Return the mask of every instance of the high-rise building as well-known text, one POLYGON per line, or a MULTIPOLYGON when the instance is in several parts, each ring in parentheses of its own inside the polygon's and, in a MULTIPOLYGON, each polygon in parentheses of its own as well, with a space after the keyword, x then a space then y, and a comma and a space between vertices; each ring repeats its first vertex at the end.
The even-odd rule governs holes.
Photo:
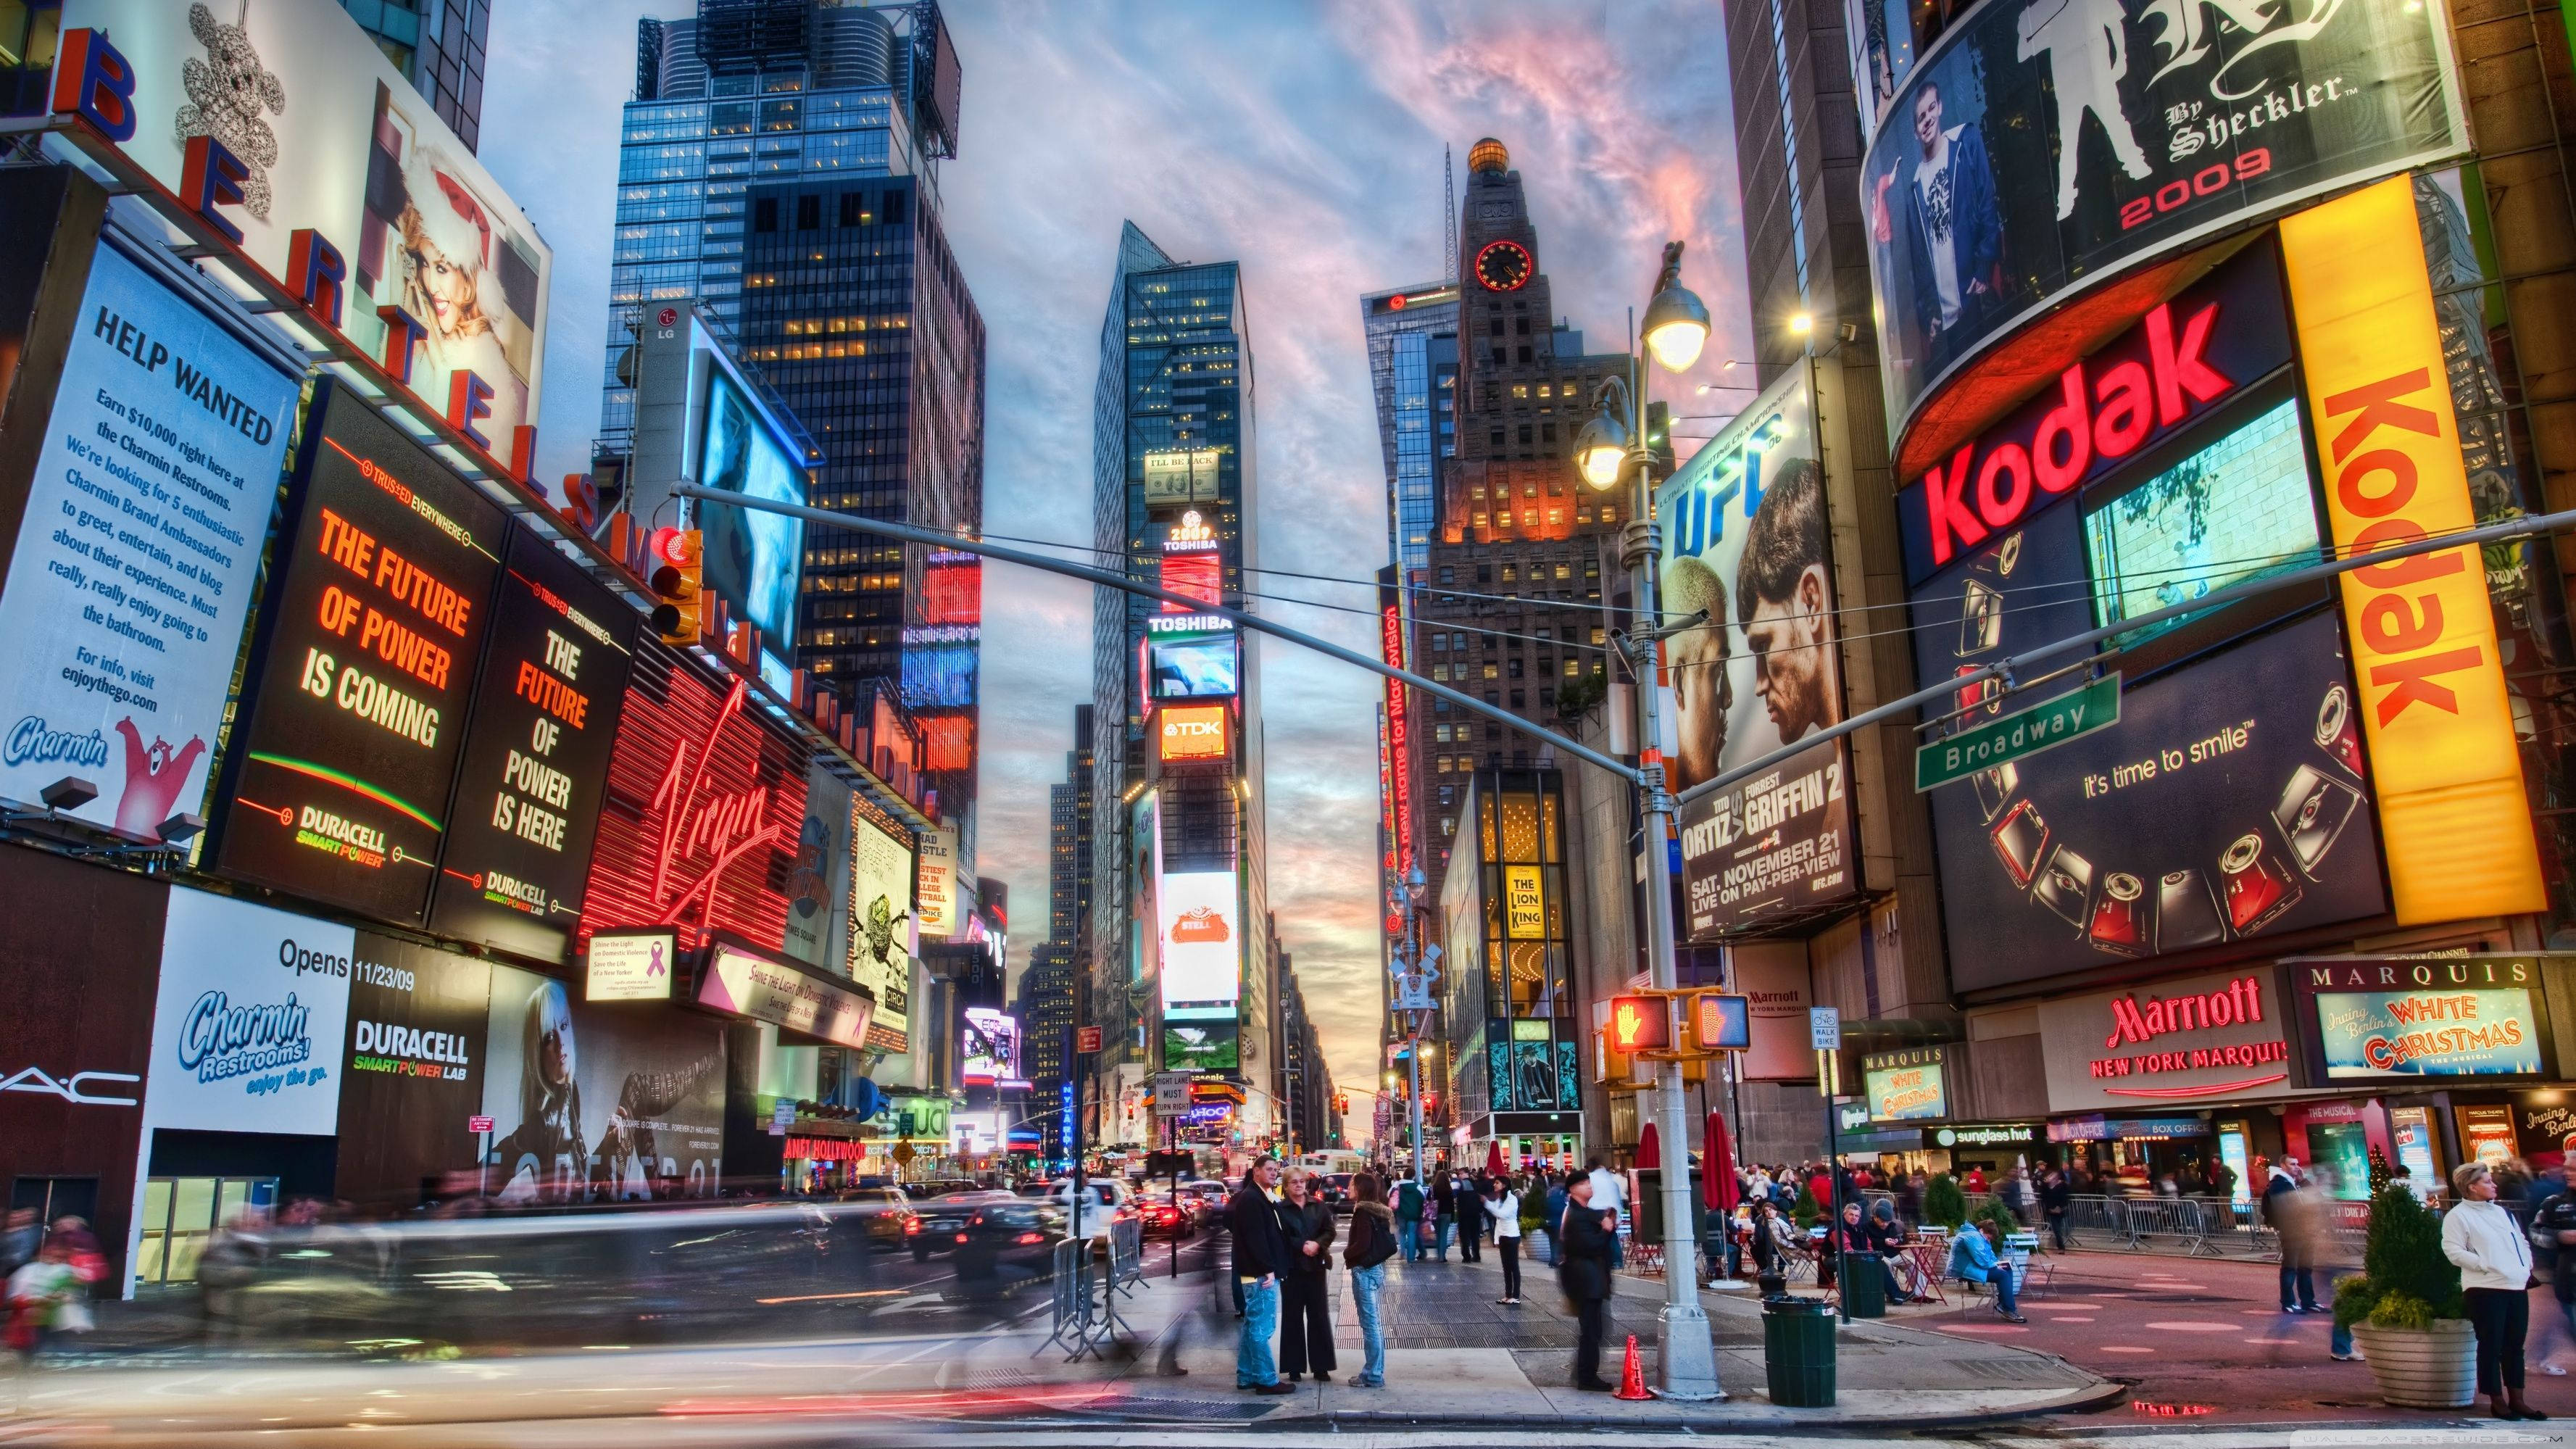
POLYGON ((347 11, 426 98, 469 150, 477 149, 490 19, 490 0, 340 0, 347 11))
MULTIPOLYGON (((1257 647, 1228 621, 1109 589, 1097 589, 1093 619, 1094 801, 1115 816, 1095 822, 1091 1024, 1104 1027, 1109 1046, 1096 1061, 1106 1142, 1150 1129, 1125 1109, 1154 1067, 1226 1071, 1247 1082, 1247 1101, 1234 1126, 1251 1142, 1271 1131, 1272 999, 1268 937, 1250 928, 1268 918, 1263 829, 1265 801, 1257 647)), ((1177 262, 1130 222, 1123 228, 1104 322, 1095 403, 1094 546, 1104 561, 1119 558, 1130 577, 1208 603, 1243 609, 1247 577, 1257 569, 1252 360, 1239 264, 1177 262)))
POLYGON ((1437 472, 1441 461, 1455 456, 1455 391, 1459 289, 1453 283, 1428 283, 1363 296, 1361 309, 1387 480, 1389 505, 1389 560, 1407 574, 1425 568, 1437 515, 1437 472))
POLYGON ((1076 1014, 1076 975, 1082 929, 1090 914, 1092 882, 1092 706, 1085 704, 1074 709, 1075 749, 1066 752, 1066 782, 1050 786, 1048 940, 1032 949, 1020 989, 1018 1008, 1024 1028, 1032 1083, 1031 1110, 1042 1117, 1050 1161, 1063 1154, 1063 1114, 1053 1108, 1064 1099, 1076 1014))
MULTIPOLYGON (((936 163, 955 154, 959 75, 936 3, 834 4, 819 0, 702 0, 695 17, 640 21, 636 97, 625 108, 609 348, 624 356, 648 307, 692 300, 821 446, 812 504, 937 530, 971 530, 982 523, 985 337, 982 319, 943 230, 936 163)), ((886 542, 845 530, 807 528, 793 661, 854 703, 865 680, 894 681, 926 741, 925 771, 942 817, 959 822, 959 880, 974 880, 973 796, 980 641, 980 565, 974 556, 886 542)), ((632 370, 616 366, 605 385, 599 447, 607 473, 631 452, 635 410, 632 370)))

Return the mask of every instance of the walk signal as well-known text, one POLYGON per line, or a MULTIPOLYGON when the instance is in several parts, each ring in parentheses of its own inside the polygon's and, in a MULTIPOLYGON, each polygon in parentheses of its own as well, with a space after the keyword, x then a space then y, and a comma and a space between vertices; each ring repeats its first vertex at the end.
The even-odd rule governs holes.
POLYGON ((698 530, 662 528, 655 530, 648 544, 652 572, 649 584, 658 601, 650 614, 654 629, 665 643, 682 646, 696 645, 701 631, 702 535, 698 530))

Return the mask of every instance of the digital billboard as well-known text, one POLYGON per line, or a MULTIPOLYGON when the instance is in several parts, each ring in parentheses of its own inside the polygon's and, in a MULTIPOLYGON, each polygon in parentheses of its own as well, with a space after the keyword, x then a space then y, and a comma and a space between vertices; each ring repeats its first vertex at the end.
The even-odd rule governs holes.
POLYGON ((2529 1079, 2547 1076, 2550 1033, 2541 958, 2533 956, 2467 956, 2423 958, 2357 957, 2285 961, 2302 1051, 2303 1085, 2438 1083, 2446 1079, 2529 1079))
POLYGON ((582 1002, 560 981, 498 964, 492 968, 481 1111, 493 1119, 482 1178, 485 1193, 512 1206, 713 1197, 719 1185, 726 1085, 724 1024, 692 1012, 635 1009, 582 1002))
POLYGON ((98 796, 64 813, 146 838, 171 815, 202 810, 252 602, 298 396, 298 380, 108 243, 97 247, 41 440, 0 602, 0 678, 7 681, 0 739, 0 796, 28 804, 66 775, 90 780, 98 796))
POLYGON ((1219 500, 1221 451, 1216 449, 1163 449, 1144 452, 1141 457, 1143 496, 1147 507, 1176 506, 1191 503, 1212 503, 1219 500))
POLYGON ((367 405, 326 378, 316 386, 263 607, 242 717, 229 745, 223 814, 212 858, 216 871, 404 925, 422 924, 437 866, 508 524, 507 515, 367 405))
MULTIPOLYGON (((726 603, 733 619, 759 628, 764 654, 778 661, 793 660, 805 522, 790 515, 718 504, 700 504, 695 515, 703 534, 704 585, 726 603)), ((800 505, 807 502, 806 474, 798 445, 791 443, 718 353, 712 351, 700 434, 699 485, 755 498, 800 505)))
POLYGON ((1233 1003, 1239 998, 1242 952, 1238 879, 1233 871, 1163 873, 1155 882, 1160 944, 1160 988, 1162 1005, 1167 1009, 1177 1004, 1233 1003))
POLYGON ((200 136, 221 143, 242 166, 240 203, 215 207, 247 256, 276 279, 290 276, 294 234, 307 228, 340 257, 347 273, 336 325, 356 347, 380 359, 386 354, 387 313, 406 315, 416 327, 403 383, 426 412, 445 417, 460 374, 472 374, 487 414, 470 422, 502 459, 509 457, 513 428, 537 421, 552 254, 534 227, 406 75, 332 0, 264 0, 249 6, 181 6, 166 0, 71 0, 59 9, 60 30, 92 29, 108 36, 132 68, 134 131, 118 146, 175 195, 190 191, 186 150, 200 136))
POLYGON ((1887 411, 1903 433, 1919 403, 1999 338, 2084 286, 2326 193, 2462 152, 2468 143, 2443 6, 2412 0, 2351 0, 2307 6, 2221 7, 2188 0, 2001 0, 1966 13, 1914 64, 1878 119, 1861 177, 1881 324, 1887 411))
POLYGON ((934 549, 923 566, 919 624, 930 626, 979 626, 981 621, 981 560, 977 555, 934 549))
POLYGON ((1156 701, 1225 698, 1238 694, 1239 641, 1235 633, 1227 632, 1187 635, 1149 635, 1145 641, 1149 663, 1149 691, 1156 701))
POLYGON ((1231 1072, 1239 1069, 1239 1022, 1230 1016, 1214 1019, 1166 1020, 1163 1030, 1163 1067, 1170 1071, 1210 1071, 1231 1072))
POLYGON ((569 960, 569 940, 582 912, 596 819, 603 800, 638 627, 636 611, 594 583, 544 538, 523 527, 512 531, 490 617, 487 642, 429 919, 434 932, 557 964, 569 960))
POLYGON ((963 1008, 959 1052, 963 1084, 970 1086, 992 1086, 1025 1082, 1020 1063, 1020 1025, 1016 1018, 991 1008, 971 1007, 963 1008))
POLYGON ((907 628, 901 631, 901 684, 904 704, 915 711, 972 708, 978 703, 978 680, 980 657, 980 628, 952 625, 907 628))
POLYGON ((1231 740, 1229 707, 1221 705, 1166 706, 1156 712, 1156 728, 1159 739, 1159 759, 1163 761, 1222 760, 1230 758, 1231 740))
MULTIPOLYGON (((1223 606, 1222 557, 1214 548, 1191 552, 1166 552, 1161 558, 1160 587, 1167 593, 1179 594, 1203 604, 1223 606)), ((1189 606, 1164 599, 1160 604, 1160 613, 1190 612, 1189 606)))
POLYGON ((868 1046, 895 1053, 909 1050, 910 984, 917 939, 911 901, 916 878, 915 859, 907 831, 864 799, 854 800, 850 826, 847 969, 853 980, 873 991, 877 1005, 869 1030, 868 1046))
MULTIPOLYGON (((1674 635, 1665 646, 1669 707, 1668 779, 1684 790, 1841 722, 1844 703, 1825 483, 1816 448, 1813 397, 1807 371, 1800 367, 1773 384, 1657 490, 1657 514, 1666 522, 1658 592, 1667 617, 1706 614, 1706 623, 1674 635)), ((1800 911, 1857 894, 1845 745, 1833 740, 1809 747, 1777 768, 1686 804, 1680 822, 1690 940, 1707 941, 1758 917, 1800 911)))
POLYGON ((849 952, 852 830, 850 822, 856 798, 850 785, 817 759, 808 770, 806 797, 796 845, 796 862, 787 888, 788 908, 783 933, 783 949, 798 960, 834 971, 847 971, 849 952))

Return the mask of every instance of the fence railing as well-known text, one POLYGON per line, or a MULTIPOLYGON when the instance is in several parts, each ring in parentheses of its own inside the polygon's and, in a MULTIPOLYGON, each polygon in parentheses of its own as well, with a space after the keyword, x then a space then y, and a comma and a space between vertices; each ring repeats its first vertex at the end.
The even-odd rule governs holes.
MULTIPOLYGON (((1052 1314, 1050 1335, 1032 1356, 1054 1346, 1065 1349, 1069 1363, 1087 1356, 1100 1357, 1130 1330, 1118 1312, 1120 1240, 1115 1224, 1105 1250, 1090 1238, 1068 1238, 1056 1244, 1052 1257, 1052 1314)), ((1133 1266, 1140 1257, 1140 1235, 1130 1233, 1126 1260, 1133 1266)), ((1140 1267, 1136 1268, 1135 1286, 1144 1286, 1140 1267)))

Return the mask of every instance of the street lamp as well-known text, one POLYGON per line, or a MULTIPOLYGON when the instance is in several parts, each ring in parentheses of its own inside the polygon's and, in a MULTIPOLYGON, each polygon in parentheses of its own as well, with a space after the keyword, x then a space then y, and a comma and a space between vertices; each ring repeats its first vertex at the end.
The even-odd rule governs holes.
MULTIPOLYGON (((1661 739, 1659 642, 1666 633, 1657 591, 1659 536, 1653 511, 1653 452, 1644 430, 1647 370, 1643 356, 1630 356, 1630 377, 1605 379, 1594 419, 1578 434, 1576 462, 1588 485, 1603 491, 1628 477, 1632 502, 1621 536, 1622 561, 1630 571, 1636 624, 1623 644, 1635 678, 1646 874, 1648 954, 1652 986, 1666 993, 1677 987, 1671 870, 1667 844, 1676 807, 1654 742, 1661 739), (1610 462, 1603 456, 1614 443, 1625 446, 1625 457, 1610 462)), ((1659 1325, 1658 1394, 1687 1402, 1725 1399, 1718 1381, 1710 1325, 1698 1299, 1686 1144, 1691 1141, 1680 1061, 1660 1060, 1655 1075, 1656 1118, 1668 1158, 1662 1177, 1666 1298, 1659 1325)), ((1680 372, 1696 360, 1710 330, 1707 308, 1678 280, 1683 242, 1668 242, 1642 331, 1646 349, 1667 371, 1680 372)))

